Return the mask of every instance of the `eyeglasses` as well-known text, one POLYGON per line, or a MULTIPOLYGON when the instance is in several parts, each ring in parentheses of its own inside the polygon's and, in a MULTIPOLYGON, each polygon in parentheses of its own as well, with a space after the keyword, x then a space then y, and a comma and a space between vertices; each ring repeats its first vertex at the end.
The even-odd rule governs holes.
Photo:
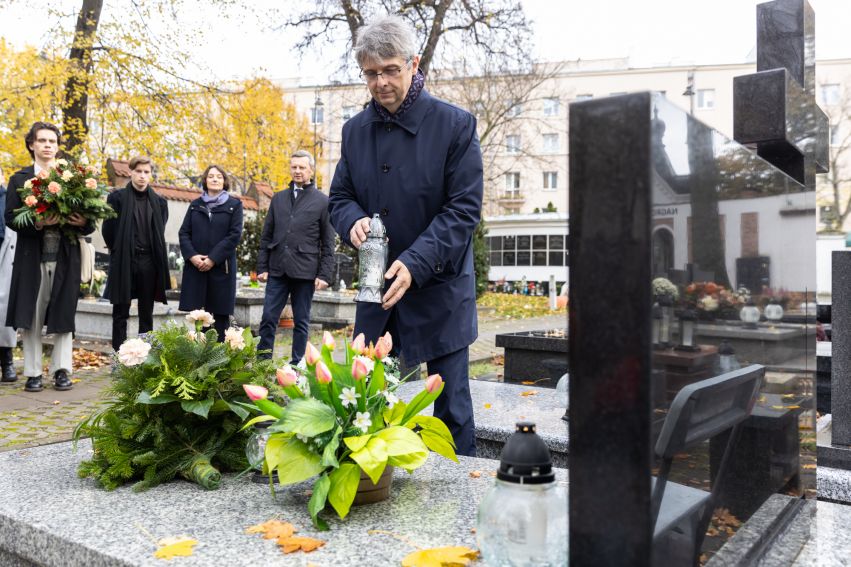
MULTIPOLYGON (((379 76, 383 76, 387 79, 396 79, 401 73, 403 68, 396 66, 392 66, 384 69, 382 72, 378 72, 371 70, 363 70, 363 68, 359 74, 361 79, 367 82, 373 82, 377 80, 379 76)), ((410 67, 412 62, 412 58, 409 58, 405 64, 405 68, 410 67)))

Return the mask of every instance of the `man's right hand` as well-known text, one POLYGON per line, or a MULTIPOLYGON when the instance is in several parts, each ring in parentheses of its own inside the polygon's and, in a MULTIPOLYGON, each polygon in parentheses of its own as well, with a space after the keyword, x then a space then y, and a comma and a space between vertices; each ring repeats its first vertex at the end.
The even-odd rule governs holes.
POLYGON ((268 272, 265 272, 257 274, 257 277, 258 281, 265 282, 267 281, 268 277, 268 272))
POLYGON ((355 222, 350 232, 350 240, 354 247, 358 249, 365 241, 370 230, 370 217, 363 217, 355 222))

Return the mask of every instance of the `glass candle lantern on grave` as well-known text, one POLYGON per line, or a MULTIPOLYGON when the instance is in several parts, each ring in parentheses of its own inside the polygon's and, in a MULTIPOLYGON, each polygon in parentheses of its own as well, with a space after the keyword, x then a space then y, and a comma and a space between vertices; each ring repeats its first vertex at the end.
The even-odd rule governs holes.
POLYGON ((671 298, 667 296, 664 296, 659 299, 659 303, 662 313, 662 317, 660 329, 660 345, 666 348, 671 345, 671 327, 674 313, 673 302, 671 298))
POLYGON ((680 314, 679 321, 679 344, 676 348, 677 350, 694 351, 700 350, 696 343, 696 324, 697 316, 694 310, 690 309, 686 309, 680 314))
POLYGON ((735 357, 735 352, 733 348, 727 340, 722 340, 718 348, 719 360, 719 373, 724 374, 740 368, 742 367, 735 357))
POLYGON ((271 422, 260 422, 254 424, 251 435, 250 435, 246 444, 246 457, 250 466, 255 472, 253 479, 258 482, 268 482, 268 477, 262 474, 266 445, 271 434, 268 428, 271 422))
POLYGON ((515 431, 502 450, 497 477, 492 487, 480 503, 477 520, 477 539, 485 564, 496 567, 553 567, 566 565, 568 558, 568 521, 566 488, 556 483, 549 450, 535 432, 535 425, 530 422, 517 422, 515 431))
POLYGON ((740 319, 744 322, 744 327, 752 329, 756 329, 760 318, 760 313, 759 308, 755 306, 752 300, 749 300, 745 306, 740 310, 740 319))
POLYGON ((354 301, 363 302, 381 303, 382 299, 384 283, 384 277, 387 267, 387 261, 389 250, 385 227, 378 214, 375 214, 370 221, 370 230, 365 241, 361 245, 359 249, 359 272, 358 293, 354 301))
POLYGON ((782 307, 776 299, 772 299, 769 304, 765 308, 764 313, 766 320, 772 324, 776 324, 780 322, 784 314, 784 311, 782 307))

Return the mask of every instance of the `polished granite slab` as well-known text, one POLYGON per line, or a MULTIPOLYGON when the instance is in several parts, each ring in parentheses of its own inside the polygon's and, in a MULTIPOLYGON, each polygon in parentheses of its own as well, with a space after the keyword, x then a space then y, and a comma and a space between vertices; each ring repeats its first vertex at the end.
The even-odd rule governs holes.
MULTIPOLYGON (((514 431, 516 422, 521 421, 530 421, 536 424, 537 433, 549 447, 554 465, 567 468, 568 442, 568 422, 562 419, 565 414, 567 400, 553 389, 532 386, 470 380, 470 387, 476 427, 477 453, 479 457, 498 459, 501 448, 514 431)), ((404 383, 397 391, 401 399, 408 401, 424 387, 421 381, 404 383)), ((422 413, 431 415, 432 408, 428 408, 422 413)))
MULTIPOLYGON (((495 461, 461 457, 460 465, 431 454, 426 464, 411 475, 396 469, 390 500, 353 509, 345 522, 329 514, 330 532, 313 531, 306 508, 309 482, 281 490, 274 501, 268 487, 226 474, 219 490, 207 491, 185 481, 174 481, 140 494, 125 487, 109 493, 96 487, 93 481, 76 477, 77 464, 92 452, 86 439, 75 454, 70 443, 0 453, 0 565, 42 565, 68 567, 160 565, 169 564, 153 557, 155 539, 185 534, 199 541, 193 556, 170 562, 182 566, 260 565, 399 565, 403 557, 416 549, 387 534, 369 534, 370 530, 385 530, 425 548, 455 545, 477 548, 474 531, 478 503, 494 481, 490 473, 497 469, 495 461), (328 544, 314 552, 284 555, 272 541, 243 533, 246 527, 276 517, 293 523, 302 535, 324 539, 328 544)), ((557 481, 566 483, 566 471, 558 470, 557 481)))

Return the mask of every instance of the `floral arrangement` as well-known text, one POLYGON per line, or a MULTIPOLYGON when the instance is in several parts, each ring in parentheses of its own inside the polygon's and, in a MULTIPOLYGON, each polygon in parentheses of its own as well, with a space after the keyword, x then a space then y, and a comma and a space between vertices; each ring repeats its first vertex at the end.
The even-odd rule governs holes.
POLYGON ((96 297, 100 297, 103 286, 106 280, 106 273, 102 270, 93 270, 92 279, 90 282, 81 282, 81 290, 84 295, 92 295, 96 297))
POLYGON ((376 484, 387 466, 399 466, 410 472, 424 464, 430 450, 457 462, 452 436, 445 424, 437 417, 417 415, 440 395, 444 386, 440 375, 429 376, 422 391, 406 404, 394 392, 402 381, 397 374, 397 361, 387 356, 392 348, 392 338, 388 332, 373 345, 366 346, 362 333, 345 347, 345 363, 334 363, 331 354, 336 347, 333 337, 325 332, 321 351, 308 343, 302 369, 288 366, 277 370, 277 379, 290 401, 284 408, 268 399, 268 390, 261 386, 245 385, 247 394, 264 414, 248 422, 273 421, 265 450, 264 473, 278 475, 281 484, 289 485, 316 477, 307 509, 317 529, 327 529, 327 523, 317 516, 329 503, 341 519, 347 515, 354 501, 362 471, 376 484))
POLYGON ((669 298, 673 301, 676 301, 679 297, 679 291, 676 285, 666 278, 659 277, 652 280, 652 288, 654 297, 658 298, 665 297, 669 298))
POLYGON ((780 305, 785 309, 787 308, 791 298, 789 293, 783 288, 776 289, 767 287, 763 287, 763 288, 758 301, 759 306, 763 309, 769 304, 773 302, 780 305))
POLYGON ((13 225, 20 227, 31 226, 51 215, 57 215, 60 228, 72 242, 77 243, 78 232, 66 222, 71 213, 78 213, 88 221, 93 221, 114 217, 116 212, 106 203, 107 188, 98 182, 96 169, 91 166, 79 164, 65 159, 58 159, 52 168, 39 171, 35 177, 26 181, 23 187, 18 189, 23 205, 14 210, 13 225))
POLYGON ((74 440, 91 435, 94 452, 92 458, 81 463, 78 470, 80 477, 92 477, 107 490, 135 480, 134 490, 143 490, 181 476, 209 490, 219 487, 222 471, 241 471, 248 467, 245 450, 248 433, 242 429, 243 422, 250 416, 248 400, 242 385, 255 383, 275 373, 275 364, 269 360, 258 359, 256 342, 249 331, 234 327, 227 330, 225 343, 218 343, 215 330, 201 330, 214 322, 211 314, 198 310, 186 315, 189 328, 172 322, 143 337, 130 339, 122 344, 115 358, 110 389, 111 399, 105 408, 78 425, 74 433, 74 440))
POLYGON ((704 312, 714 312, 720 307, 719 294, 723 291, 725 291, 725 287, 713 282, 693 282, 686 287, 684 291, 683 300, 688 306, 704 312))

